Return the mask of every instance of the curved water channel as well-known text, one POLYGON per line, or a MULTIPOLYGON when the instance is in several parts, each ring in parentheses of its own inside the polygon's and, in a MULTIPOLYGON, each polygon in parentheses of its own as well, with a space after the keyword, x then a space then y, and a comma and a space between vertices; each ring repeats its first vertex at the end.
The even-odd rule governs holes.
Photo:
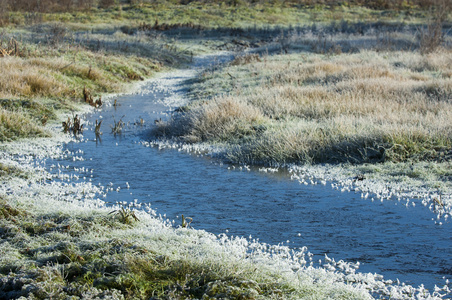
MULTIPOLYGON (((351 192, 342 193, 326 185, 303 185, 291 180, 286 172, 267 173, 230 166, 211 158, 188 154, 182 151, 145 146, 155 119, 164 119, 180 104, 178 96, 184 92, 184 81, 197 71, 187 71, 173 74, 147 83, 135 94, 116 97, 120 106, 105 105, 102 109, 84 117, 88 128, 79 142, 72 142, 64 146, 74 155, 66 160, 54 162, 65 166, 64 171, 106 187, 109 191, 104 200, 109 203, 124 202, 147 203, 160 214, 180 225, 180 214, 193 218, 192 227, 217 234, 224 233, 235 236, 251 236, 271 245, 282 243, 294 248, 307 246, 316 261, 323 259, 325 254, 338 261, 360 262, 360 271, 382 274, 387 279, 398 280, 417 287, 422 284, 431 291, 435 285, 442 286, 445 278, 452 279, 452 222, 446 222, 439 227, 432 220, 433 214, 420 204, 413 208, 395 204, 391 201, 371 201, 351 192), (109 126, 122 119, 126 125, 121 135, 113 135, 109 126), (97 140, 93 130, 95 120, 102 120, 101 135, 97 140)), ((198 65, 204 65, 209 58, 197 60, 198 65)))

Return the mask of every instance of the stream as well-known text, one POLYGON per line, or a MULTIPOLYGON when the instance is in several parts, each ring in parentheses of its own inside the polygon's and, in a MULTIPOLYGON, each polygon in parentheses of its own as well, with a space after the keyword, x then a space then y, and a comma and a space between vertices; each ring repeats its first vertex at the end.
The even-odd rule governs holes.
POLYGON ((116 97, 118 106, 108 104, 83 118, 87 128, 77 142, 68 143, 64 147, 71 154, 69 158, 52 161, 48 166, 58 164, 65 167, 58 170, 72 176, 74 180, 87 180, 106 188, 102 199, 108 203, 146 203, 165 219, 174 220, 174 226, 181 225, 181 215, 192 218, 191 227, 217 234, 226 233, 231 236, 248 236, 268 244, 283 244, 293 248, 307 247, 314 256, 314 261, 324 260, 326 254, 337 261, 360 262, 360 271, 381 274, 385 279, 398 280, 417 287, 422 284, 431 291, 435 285, 443 286, 446 279, 452 279, 452 223, 447 221, 439 227, 432 220, 432 213, 421 205, 407 207, 394 201, 373 201, 362 198, 360 193, 342 192, 331 188, 331 184, 303 185, 291 179, 287 171, 263 172, 256 168, 246 168, 225 164, 214 158, 169 148, 149 147, 149 133, 154 126, 154 120, 167 119, 171 112, 183 102, 184 80, 193 76, 198 72, 196 67, 205 65, 213 59, 206 57, 195 62, 195 67, 190 70, 166 74, 158 79, 149 81, 135 93, 116 97), (110 127, 121 119, 126 124, 121 134, 114 135, 110 127), (94 126, 96 120, 102 120, 101 130, 103 134, 96 138, 94 126))

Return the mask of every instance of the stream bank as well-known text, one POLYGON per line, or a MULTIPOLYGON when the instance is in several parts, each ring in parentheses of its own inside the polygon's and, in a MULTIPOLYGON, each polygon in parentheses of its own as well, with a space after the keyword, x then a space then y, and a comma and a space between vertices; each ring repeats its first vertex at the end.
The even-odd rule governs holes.
MULTIPOLYGON (((86 116, 87 131, 77 141, 69 141, 67 135, 54 134, 60 138, 9 143, 3 149, 2 163, 13 165, 24 173, 21 177, 2 182, 2 190, 10 216, 1 219, 7 231, 2 232, 2 291, 8 295, 40 295, 46 297, 69 295, 88 297, 112 295, 117 298, 143 295, 170 298, 175 296, 212 297, 298 298, 371 299, 370 291, 401 299, 405 297, 429 297, 423 288, 393 285, 378 274, 356 272, 357 264, 325 259, 325 267, 309 266, 313 255, 309 246, 295 250, 292 244, 284 245, 263 242, 258 233, 249 238, 231 236, 184 228, 173 222, 174 217, 183 214, 194 219, 190 226, 200 228, 203 224, 232 226, 235 222, 224 217, 235 217, 237 210, 254 214, 244 218, 260 221, 263 227, 283 221, 287 213, 299 211, 296 201, 287 207, 287 200, 295 200, 288 191, 300 191, 300 185, 282 176, 260 176, 266 172, 248 172, 247 168, 222 165, 198 154, 191 156, 171 150, 143 147, 143 140, 155 119, 165 118, 179 103, 176 91, 183 92, 183 85, 161 87, 164 77, 133 95, 125 96, 118 103, 129 112, 122 118, 126 125, 121 135, 110 134, 108 127, 104 127, 101 142, 92 131, 95 119, 101 116, 105 125, 119 120, 124 114, 110 106, 86 116), (213 189, 206 186, 206 178, 218 183, 215 189, 224 193, 228 198, 218 198, 217 205, 226 204, 225 208, 232 207, 233 212, 207 212, 204 216, 194 217, 193 213, 187 213, 188 206, 193 205, 194 212, 201 209, 200 194, 210 195, 213 189), (270 222, 256 208, 263 207, 283 193, 288 193, 280 203, 289 210, 270 222), (250 199, 249 206, 234 202, 231 190, 239 191, 250 175, 251 192, 244 195, 245 199, 255 194, 260 199, 250 199), (263 195, 255 190, 281 181, 280 190, 275 190, 262 205, 256 205, 263 195), (139 162, 149 173, 133 169, 126 158, 136 161, 137 153, 147 153, 138 157, 153 160, 139 162), (160 188, 164 182, 174 196, 162 195, 150 183, 160 188), (150 98, 152 93, 155 104, 143 105, 141 100, 150 98), (163 204, 176 209, 170 217, 163 204), (204 179, 199 178, 201 165, 206 172, 204 179), (165 104, 167 96, 173 96, 172 105, 165 104), (223 184, 231 181, 237 184, 225 189, 223 184), (157 276, 164 273, 173 275, 170 279, 157 276), (157 280, 157 287, 145 284, 157 280), (145 127, 138 121, 145 118, 145 127), (143 268, 150 271, 145 274, 141 272, 143 268), (193 186, 198 194, 190 192, 193 186), (101 162, 96 168, 91 164, 101 162), (132 104, 136 97, 139 104, 132 104), (164 178, 170 174, 177 177, 164 178), (18 210, 18 214, 7 206, 18 210), (260 178, 262 185, 255 182, 260 178), (179 173, 182 166, 185 173, 179 173)), ((215 197, 210 197, 204 202, 209 210, 215 197)), ((336 192, 325 186, 326 199, 336 192)), ((249 229, 259 226, 241 228, 244 237, 249 235, 249 229)), ((278 228, 279 234, 289 229, 291 225, 278 228)), ((183 76, 173 76, 179 83, 183 82, 183 76)), ((321 220, 320 215, 312 214, 313 219, 321 220)), ((222 227, 230 232, 239 228, 222 227)), ((294 227, 296 235, 305 233, 294 227)), ((445 291, 431 292, 437 297, 445 291)), ((361 202, 363 208, 370 205, 361 202)))

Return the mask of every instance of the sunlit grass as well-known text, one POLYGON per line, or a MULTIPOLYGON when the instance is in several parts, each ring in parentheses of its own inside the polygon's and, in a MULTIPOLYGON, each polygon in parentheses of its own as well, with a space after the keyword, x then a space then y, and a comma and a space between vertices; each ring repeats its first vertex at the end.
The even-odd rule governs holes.
MULTIPOLYGON (((63 203, 55 198, 63 190, 69 191, 61 184, 46 187, 41 185, 35 199, 25 199, 27 193, 18 193, 5 199, 0 198, 0 222, 4 230, 0 232, 2 240, 0 251, 0 296, 5 297, 34 296, 40 298, 94 295, 92 296, 121 295, 127 298, 147 299, 154 296, 162 299, 216 297, 251 299, 313 299, 372 299, 366 290, 341 281, 339 276, 311 268, 303 269, 303 251, 297 254, 285 247, 270 247, 242 238, 217 237, 206 232, 183 228, 176 229, 144 212, 136 211, 137 219, 133 224, 125 223, 108 212, 113 209, 97 208, 81 202, 63 203), (52 209, 42 207, 52 203, 52 209)), ((71 190, 74 196, 93 191, 87 184, 71 190)))
POLYGON ((191 54, 179 51, 174 45, 169 49, 167 39, 142 35, 130 36, 118 31, 109 31, 99 34, 72 32, 62 23, 38 25, 24 30, 9 30, 2 33, 0 41, 0 47, 7 50, 8 55, 0 58, 0 95, 2 110, 2 140, 6 140, 43 135, 41 126, 49 120, 55 119, 61 110, 73 110, 83 102, 83 90, 87 88, 94 97, 107 93, 126 92, 133 83, 150 77, 160 70, 191 60, 191 54))
MULTIPOLYGON (((408 287, 393 288, 390 296, 384 282, 371 274, 355 274, 355 269, 347 263, 340 273, 309 267, 304 251, 297 252, 285 247, 264 245, 250 239, 221 237, 186 228, 176 228, 148 213, 116 207, 107 209, 97 197, 100 189, 87 182, 76 184, 57 183, 49 174, 26 165, 27 177, 18 165, 28 160, 12 161, 5 150, 1 158, 0 175, 10 181, 2 181, 0 200, 0 298, 33 297, 41 299, 79 297, 159 299, 189 298, 282 299, 371 299, 370 290, 380 292, 391 298, 415 297, 425 292, 408 287)), ((445 120, 450 120, 449 104, 451 70, 449 52, 425 56, 403 52, 364 51, 353 55, 340 53, 344 47, 329 48, 331 41, 313 38, 306 45, 282 38, 276 46, 279 50, 312 47, 327 54, 297 54, 245 60, 220 72, 207 72, 193 93, 202 100, 187 108, 189 112, 163 131, 179 134, 188 142, 204 141, 233 144, 226 156, 233 161, 262 163, 344 161, 361 162, 383 159, 380 146, 384 149, 384 160, 397 161, 449 158, 450 131, 445 120), (227 95, 215 95, 221 90, 227 95), (216 96, 209 102, 206 96, 216 96)), ((193 22, 206 27, 247 27, 275 25, 308 24, 314 21, 346 20, 355 21, 385 19, 382 11, 343 7, 331 10, 311 6, 305 10, 283 7, 229 7, 194 5, 174 7, 163 5, 125 6, 87 12, 47 14, 41 18, 55 23, 28 27, 19 31, 8 29, 2 35, 2 47, 13 37, 19 41, 20 52, 16 55, 0 58, 0 97, 4 99, 0 113, 0 137, 2 149, 14 149, 10 157, 57 155, 48 149, 35 150, 36 143, 26 140, 9 148, 7 141, 24 137, 45 135, 41 125, 49 118, 56 118, 59 110, 71 108, 81 100, 84 86, 96 95, 122 91, 133 81, 152 76, 159 69, 190 60, 190 50, 200 46, 190 41, 183 46, 158 34, 135 33, 141 22, 152 24, 156 21, 169 24, 193 22)), ((30 25, 25 13, 15 12, 9 15, 10 24, 30 25)), ((423 177, 431 165, 407 169, 411 177, 423 177)), ((394 12, 387 20, 417 22, 402 12, 394 12)), ((450 178, 450 172, 440 169, 437 173, 450 178)), ((362 173, 373 168, 365 164, 360 166, 362 173)))
POLYGON ((88 49, 69 46, 68 50, 62 47, 57 50, 49 48, 40 50, 25 57, 5 57, 0 60, 3 75, 0 79, 0 97, 27 97, 74 98, 80 96, 85 85, 95 93, 118 92, 126 88, 134 80, 151 76, 160 66, 157 60, 122 54, 92 52, 88 49))
MULTIPOLYGON (((186 24, 190 23, 210 28, 223 27, 233 27, 242 28, 258 26, 278 25, 287 26, 299 24, 309 24, 313 22, 349 21, 353 22, 364 21, 381 21, 415 23, 424 18, 427 11, 414 6, 399 10, 388 10, 372 9, 356 5, 343 5, 331 6, 318 4, 301 6, 262 2, 251 5, 239 2, 237 7, 224 2, 211 3, 193 2, 183 5, 166 2, 144 3, 140 5, 133 5, 125 4, 104 9, 94 8, 87 12, 61 13, 42 14, 42 21, 54 21, 77 24, 105 24, 128 25, 135 23, 144 22, 153 24, 157 20, 162 24, 186 24)), ((11 14, 10 21, 17 24, 25 23, 28 19, 21 13, 16 12, 11 14)))
POLYGON ((355 54, 324 55, 305 53, 286 55, 265 56, 258 61, 243 65, 232 65, 217 73, 205 75, 193 92, 194 96, 202 99, 190 104, 182 116, 174 121, 183 138, 189 141, 229 142, 240 146, 228 154, 231 160, 246 163, 265 163, 269 164, 293 162, 311 163, 318 162, 344 162, 436 160, 447 154, 452 144, 450 127, 447 122, 452 116, 452 108, 449 99, 452 92, 452 80, 450 73, 452 58, 450 51, 444 51, 425 56, 412 52, 401 51, 391 52, 362 51, 355 54), (212 100, 205 101, 210 91, 222 91, 227 95, 215 95, 212 100))
POLYGON ((25 137, 38 136, 42 137, 47 135, 44 130, 40 124, 29 117, 27 113, 19 111, 9 111, 4 109, 0 107, 0 141, 2 142, 25 137))

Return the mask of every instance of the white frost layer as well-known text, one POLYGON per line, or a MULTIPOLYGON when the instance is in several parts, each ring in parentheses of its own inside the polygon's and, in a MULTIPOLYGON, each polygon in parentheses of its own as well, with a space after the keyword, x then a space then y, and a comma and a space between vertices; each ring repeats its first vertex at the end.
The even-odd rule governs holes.
MULTIPOLYGON (((384 280, 381 275, 357 272, 358 265, 325 257, 323 267, 313 267, 311 254, 305 249, 295 250, 285 246, 264 244, 250 238, 218 236, 199 230, 172 227, 169 222, 155 217, 155 213, 150 208, 146 210, 135 210, 136 214, 140 220, 134 227, 126 230, 118 230, 110 234, 119 238, 123 237, 149 248, 153 248, 174 259, 185 259, 206 264, 221 264, 224 268, 240 272, 240 269, 257 270, 256 278, 267 274, 275 274, 280 282, 293 288, 295 294, 304 294, 307 299, 336 299, 345 295, 355 299, 372 299, 373 294, 394 299, 443 299, 450 291, 448 285, 429 292, 422 286, 417 288, 384 280)), ((46 168, 46 159, 76 157, 78 153, 67 153, 62 150, 63 143, 69 141, 70 137, 59 132, 55 126, 53 138, 29 139, 1 145, 2 151, 0 161, 4 165, 13 166, 28 175, 0 182, 0 194, 7 196, 8 200, 22 207, 26 207, 38 214, 65 213, 75 215, 107 214, 118 207, 107 207, 104 201, 100 199, 105 193, 106 188, 83 181, 72 182, 70 178, 64 177, 64 170, 51 175, 46 168)), ((206 146, 204 150, 214 153, 221 150, 206 146)), ((193 151, 195 146, 180 146, 187 151, 193 151)), ((294 169, 293 174, 307 171, 294 169)))
MULTIPOLYGON (((386 179, 383 173, 381 176, 377 173, 371 173, 361 177, 356 175, 361 173, 357 166, 347 165, 323 165, 301 166, 291 165, 287 167, 293 180, 298 180, 300 183, 321 184, 331 183, 332 188, 345 192, 360 192, 363 198, 369 198, 381 201, 388 200, 400 202, 408 206, 413 206, 419 204, 429 208, 436 216, 434 219, 435 223, 441 225, 444 220, 448 220, 452 215, 452 195, 448 188, 442 189, 434 189, 413 179, 406 177, 402 180, 386 179)), ((390 168, 391 162, 381 166, 390 168)))
MULTIPOLYGON (((430 293, 422 287, 415 288, 410 286, 393 284, 377 274, 365 274, 357 272, 358 265, 325 257, 323 267, 313 267, 311 254, 305 248, 295 250, 285 246, 264 244, 250 238, 236 237, 229 237, 225 235, 216 236, 201 230, 171 227, 169 222, 156 218, 153 211, 135 210, 140 221, 135 227, 125 230, 117 230, 111 234, 117 237, 131 239, 145 247, 152 247, 175 259, 188 259, 202 263, 222 264, 225 268, 238 269, 258 268, 261 274, 276 274, 280 281, 293 287, 296 293, 308 290, 311 296, 317 299, 343 297, 344 294, 350 294, 355 299, 371 299, 373 293, 396 299, 441 299, 450 289, 446 286, 430 293)), ((108 207, 97 197, 103 193, 103 189, 88 182, 77 182, 48 180, 58 176, 47 173, 44 167, 28 156, 39 157, 43 164, 46 152, 51 157, 65 157, 58 139, 42 139, 42 144, 37 140, 31 140, 26 153, 20 156, 18 148, 2 157, 2 163, 14 165, 30 174, 38 174, 25 178, 15 178, 0 184, 0 194, 7 195, 9 200, 20 206, 28 207, 38 214, 64 214, 78 215, 107 214, 118 207, 108 207), (17 156, 22 158, 16 161, 17 156)), ((6 148, 14 150, 13 144, 9 144, 6 148)), ((23 145, 21 142, 14 145, 23 145)))
MULTIPOLYGON (((362 198, 367 199, 367 198, 380 201, 396 201, 408 206, 412 206, 421 205, 429 209, 434 215, 432 219, 437 225, 442 225, 442 222, 452 220, 452 194, 450 188, 446 186, 442 188, 433 188, 419 180, 412 179, 407 176, 398 176, 403 178, 403 181, 398 178, 390 177, 383 173, 369 173, 360 177, 362 173, 360 166, 349 165, 345 164, 333 165, 326 164, 320 165, 299 165, 292 164, 270 168, 262 167, 257 170, 261 172, 289 172, 291 180, 296 180, 301 184, 308 184, 312 185, 321 184, 325 185, 330 184, 332 188, 344 192, 360 192, 362 198)), ((165 139, 167 140, 156 140, 149 142, 141 142, 145 147, 155 147, 159 149, 174 149, 200 156, 223 157, 227 151, 226 147, 219 145, 212 145, 203 143, 195 144, 188 144, 177 141, 165 139)), ((245 165, 238 168, 250 171, 252 167, 245 165)), ((390 168, 392 163, 380 165, 380 168, 390 168)))
MULTIPOLYGON (((283 165, 278 168, 262 168, 258 171, 269 172, 275 172, 280 169, 289 172, 292 180, 297 180, 302 184, 331 184, 332 188, 345 192, 346 191, 360 192, 363 198, 375 199, 381 201, 388 200, 401 202, 405 205, 411 206, 420 205, 426 207, 435 214, 433 220, 438 226, 452 218, 452 183, 441 184, 437 179, 427 183, 423 180, 417 180, 403 174, 396 176, 389 176, 387 172, 365 172, 364 180, 358 180, 359 175, 363 174, 363 166, 356 166, 347 164, 331 165, 327 164, 321 165, 291 165, 283 165), (436 185, 440 185, 436 188, 432 188, 436 185)), ((186 80, 194 77, 199 70, 181 70, 172 75, 162 74, 162 76, 153 80, 169 92, 171 96, 164 99, 166 106, 175 107, 186 105, 188 101, 184 92, 177 88, 186 80)), ((200 156, 205 155, 216 157, 223 157, 228 150, 224 145, 212 145, 204 143, 188 144, 172 140, 164 139, 142 143, 146 146, 158 147, 160 149, 175 149, 200 156)), ((377 166, 370 165, 369 168, 392 169, 398 174, 400 166, 392 163, 384 163, 377 166)), ((418 169, 427 170, 432 167, 426 163, 417 163, 418 169)), ((196 58, 201 61, 214 61, 213 55, 196 58)), ((250 170, 250 166, 242 166, 246 170, 250 170)), ((226 51, 222 57, 230 55, 226 51)))

